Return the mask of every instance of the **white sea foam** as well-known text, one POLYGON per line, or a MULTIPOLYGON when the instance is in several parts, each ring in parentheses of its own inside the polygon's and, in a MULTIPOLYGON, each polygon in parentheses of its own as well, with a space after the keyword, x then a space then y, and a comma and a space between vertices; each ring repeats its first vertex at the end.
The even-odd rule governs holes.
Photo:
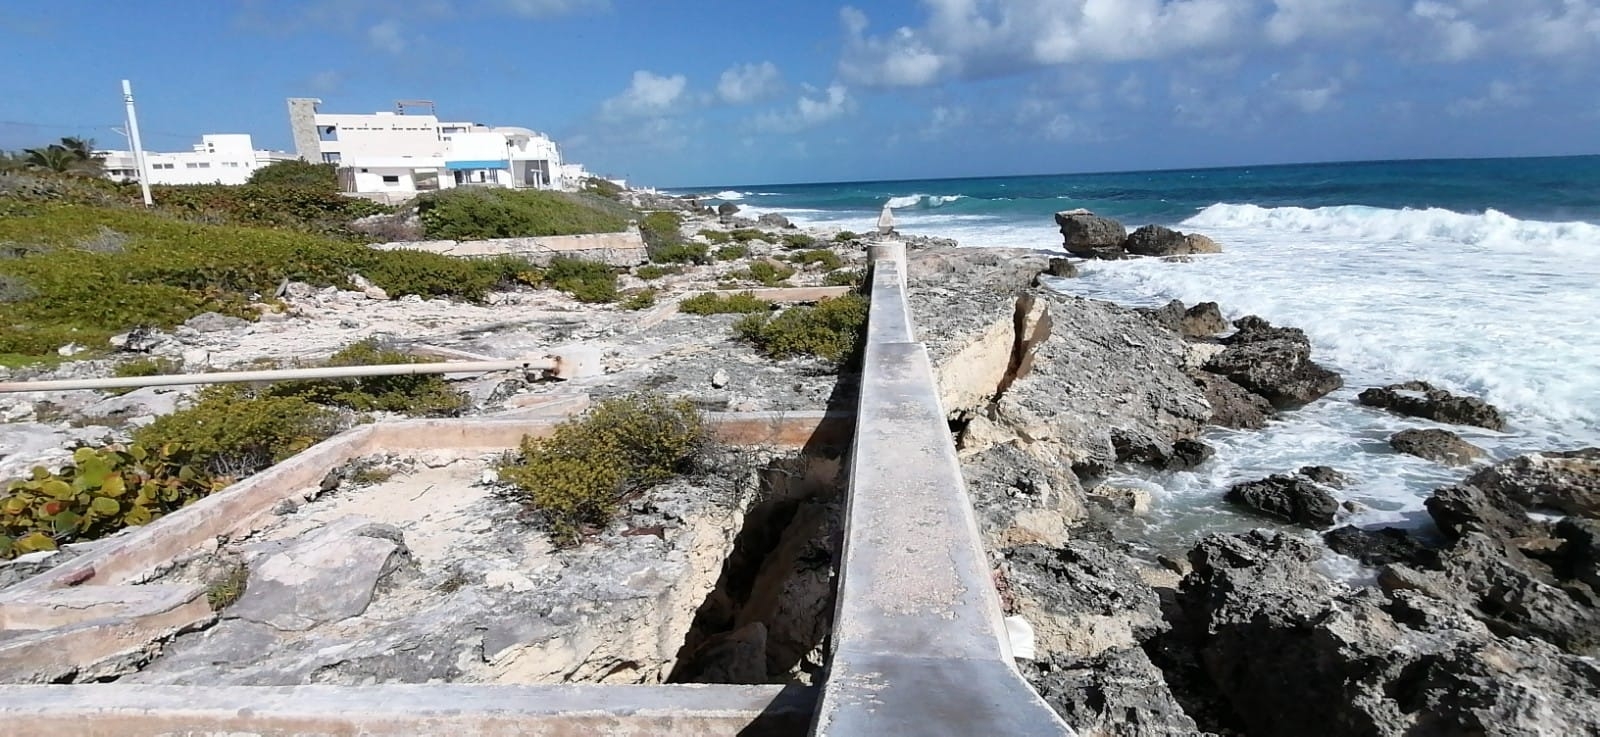
POLYGON ((965 198, 965 195, 928 195, 919 193, 905 196, 893 197, 887 200, 886 206, 892 209, 901 209, 921 207, 935 208, 965 198))
POLYGON ((743 200, 747 193, 730 190, 725 190, 712 195, 712 198, 727 201, 736 201, 743 200))
POLYGON ((1342 495, 1367 507, 1353 522, 1425 524, 1421 502, 1432 489, 1459 479, 1463 472, 1390 452, 1386 441, 1396 430, 1427 424, 1357 406, 1353 397, 1364 387, 1415 379, 1484 398, 1505 410, 1511 423, 1507 433, 1450 427, 1497 458, 1525 452, 1600 444, 1600 355, 1594 318, 1600 304, 1600 225, 1523 221, 1495 211, 1472 215, 1441 210, 1386 210, 1366 207, 1264 208, 1251 205, 1214 205, 1184 223, 1182 228, 1206 233, 1223 245, 1224 253, 1180 265, 1151 259, 1085 264, 1082 278, 1058 282, 1067 291, 1129 303, 1156 304, 1175 297, 1186 302, 1217 301, 1231 319, 1248 313, 1307 330, 1316 358, 1344 374, 1346 388, 1257 432, 1215 432, 1216 458, 1192 472, 1156 476, 1169 493, 1156 514, 1178 545, 1202 530, 1250 523, 1222 514, 1195 514, 1224 507, 1219 497, 1229 484, 1318 462, 1354 473, 1358 482, 1342 495))

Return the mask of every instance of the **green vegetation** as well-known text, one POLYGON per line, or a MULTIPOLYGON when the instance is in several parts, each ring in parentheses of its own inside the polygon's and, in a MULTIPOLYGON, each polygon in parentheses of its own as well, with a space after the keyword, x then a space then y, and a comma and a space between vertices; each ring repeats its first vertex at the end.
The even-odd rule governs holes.
POLYGON ((844 243, 856 240, 860 238, 859 235, 851 231, 846 230, 838 232, 833 238, 833 241, 839 243, 844 243))
MULTIPOLYGON (((266 396, 296 398, 326 406, 345 408, 360 412, 382 411, 434 417, 459 415, 471 402, 464 393, 454 390, 441 375, 428 374, 379 376, 275 382, 259 391, 266 396)), ((322 365, 328 366, 395 365, 426 362, 425 360, 385 346, 372 338, 352 344, 334 354, 322 365)))
POLYGON ((739 244, 737 245, 727 245, 720 248, 715 252, 716 259, 720 261, 731 261, 747 257, 751 251, 747 245, 739 244))
POLYGON ((180 373, 182 368, 181 362, 171 359, 159 357, 146 357, 123 362, 116 365, 113 370, 113 377, 139 377, 154 376, 180 373))
POLYGON ((786 280, 794 275, 795 270, 789 267, 778 265, 768 261, 753 261, 748 268, 734 274, 737 278, 757 282, 768 287, 776 287, 782 285, 786 280))
POLYGON ((733 230, 728 233, 729 237, 734 241, 742 244, 757 240, 764 240, 775 243, 778 242, 778 238, 773 234, 767 233, 757 229, 743 228, 733 230))
POLYGON ((658 263, 687 263, 702 264, 709 263, 708 247, 705 243, 681 242, 649 249, 649 256, 652 261, 658 263))
POLYGON ((623 191, 622 187, 608 180, 596 177, 584 178, 580 186, 580 192, 612 200, 619 200, 623 191))
POLYGON ((831 250, 823 249, 811 249, 792 254, 789 260, 793 263, 805 266, 816 264, 821 264, 825 270, 830 271, 838 269, 842 266, 842 261, 838 255, 831 250))
POLYGON ((679 311, 684 313, 698 315, 725 314, 745 314, 770 312, 773 306, 772 302, 756 298, 750 291, 729 295, 723 295, 708 292, 686 299, 679 303, 679 311))
POLYGON ((190 454, 189 461, 212 476, 243 477, 299 452, 342 429, 344 424, 338 414, 301 396, 282 396, 232 384, 210 386, 200 391, 191 405, 174 413, 159 417, 149 425, 135 430, 132 436, 133 444, 147 448, 182 447, 190 454))
POLYGON ((19 155, 7 156, 4 166, 0 166, 0 170, 26 169, 84 177, 100 177, 104 172, 103 158, 94 153, 94 140, 75 137, 62 137, 58 142, 41 147, 25 149, 19 155))
POLYGON ((593 303, 607 303, 616 301, 619 297, 616 271, 607 265, 558 255, 544 272, 544 282, 557 289, 568 293, 580 302, 593 303))
POLYGON ((31 552, 57 549, 62 543, 99 538, 129 526, 142 525, 224 487, 225 482, 209 477, 191 449, 175 446, 144 446, 137 444, 128 447, 78 448, 71 461, 56 475, 41 467, 35 468, 29 478, 12 481, 0 499, 0 560, 31 552))
POLYGON ((860 295, 852 294, 834 299, 822 299, 814 306, 788 308, 775 317, 756 313, 741 319, 734 327, 735 335, 752 342, 765 355, 779 359, 802 355, 812 355, 841 365, 856 353, 862 340, 868 312, 868 301, 860 295))
POLYGON ((652 252, 652 260, 657 260, 653 254, 655 249, 677 245, 683 242, 681 230, 682 220, 681 215, 671 211, 654 211, 646 214, 639 221, 640 233, 647 246, 652 252))
POLYGON ((249 185, 271 185, 312 188, 327 191, 337 191, 339 186, 337 180, 337 166, 333 164, 316 164, 297 159, 292 159, 274 162, 252 173, 248 180, 249 185))
POLYGON ((648 281, 653 281, 668 275, 675 275, 683 273, 684 269, 680 266, 665 266, 654 264, 646 264, 635 269, 634 275, 639 278, 648 281))
POLYGON ((388 212, 389 208, 367 200, 345 196, 332 187, 308 186, 296 184, 249 184, 241 186, 209 184, 173 186, 159 185, 152 187, 152 195, 161 211, 203 224, 231 224, 292 229, 334 236, 346 240, 359 240, 347 226, 353 219, 388 212))
POLYGON ((248 569, 244 564, 235 562, 229 564, 223 574, 209 584, 206 590, 207 601, 213 611, 221 611, 236 602, 243 594, 247 585, 249 574, 248 569))
POLYGON ((730 243, 732 239, 728 232, 717 230, 701 229, 697 235, 714 245, 724 245, 730 243))
POLYGON ((790 233, 782 236, 781 241, 784 246, 789 249, 806 249, 814 247, 819 241, 814 237, 803 233, 790 233))
POLYGON ((655 395, 635 395, 604 400, 580 418, 561 423, 548 438, 524 437, 519 458, 506 460, 499 468, 500 478, 510 483, 521 493, 530 507, 542 515, 557 544, 577 544, 585 533, 605 527, 616 514, 621 499, 690 470, 709 442, 703 416, 686 400, 674 400, 655 395))
POLYGON ((496 238, 545 236, 624 231, 632 212, 617 204, 598 197, 546 191, 469 187, 460 187, 429 194, 418 199, 418 209, 425 236, 434 239, 470 240, 496 238))
POLYGON ((823 282, 825 286, 845 286, 858 287, 864 283, 866 274, 865 269, 838 269, 824 275, 823 282))
POLYGON ((623 309, 635 311, 646 309, 655 306, 657 299, 657 290, 648 288, 633 292, 626 296, 620 305, 623 309))

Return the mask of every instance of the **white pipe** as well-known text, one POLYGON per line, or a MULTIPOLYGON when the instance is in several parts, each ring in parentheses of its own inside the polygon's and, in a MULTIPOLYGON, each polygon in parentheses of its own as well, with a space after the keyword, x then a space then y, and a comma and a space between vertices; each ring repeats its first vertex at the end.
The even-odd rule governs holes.
POLYGON ((560 359, 552 358, 489 361, 398 364, 362 366, 327 367, 148 376, 34 381, 0 383, 0 393, 131 388, 161 386, 312 379, 346 378, 372 376, 493 372, 521 369, 526 370, 557 371, 561 369, 560 359))
POLYGON ((122 87, 125 104, 128 129, 128 135, 134 155, 143 201, 146 208, 151 207, 153 203, 149 181, 149 172, 139 133, 134 101, 130 80, 122 80, 122 87))

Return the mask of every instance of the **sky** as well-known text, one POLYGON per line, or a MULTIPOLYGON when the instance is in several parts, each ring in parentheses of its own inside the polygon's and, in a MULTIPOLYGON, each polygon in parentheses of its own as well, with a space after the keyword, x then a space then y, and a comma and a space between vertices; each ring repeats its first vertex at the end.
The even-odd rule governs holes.
POLYGON ((290 149, 286 97, 320 97, 323 113, 391 111, 398 99, 432 99, 441 118, 534 128, 555 138, 567 159, 634 184, 663 187, 1013 175, 1350 160, 1600 154, 1600 0, 850 0, 136 0, 0 0, 0 150, 38 145, 68 134, 93 137, 105 148, 125 148, 120 79, 132 79, 146 149, 185 150, 205 133, 250 133, 260 148, 290 149))

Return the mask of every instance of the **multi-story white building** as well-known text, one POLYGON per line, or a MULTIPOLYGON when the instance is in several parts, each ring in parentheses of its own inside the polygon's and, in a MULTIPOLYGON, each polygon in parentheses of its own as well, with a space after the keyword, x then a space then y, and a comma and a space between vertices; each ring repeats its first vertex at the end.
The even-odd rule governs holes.
MULTIPOLYGON (((277 161, 291 160, 297 157, 287 152, 254 149, 251 136, 247 134, 207 134, 188 152, 164 153, 145 151, 146 163, 151 185, 215 184, 243 185, 256 170, 277 161)), ((106 176, 117 181, 138 181, 137 165, 133 152, 121 150, 100 151, 106 176)))
POLYGON ((340 167, 340 181, 346 192, 403 194, 472 185, 523 188, 574 190, 579 181, 569 181, 562 175, 568 172, 557 145, 546 135, 524 128, 490 126, 477 123, 440 121, 435 114, 407 114, 405 104, 397 105, 397 111, 368 114, 328 114, 317 111, 320 100, 309 98, 289 98, 288 103, 291 127, 298 157, 316 163, 332 163, 340 167))

